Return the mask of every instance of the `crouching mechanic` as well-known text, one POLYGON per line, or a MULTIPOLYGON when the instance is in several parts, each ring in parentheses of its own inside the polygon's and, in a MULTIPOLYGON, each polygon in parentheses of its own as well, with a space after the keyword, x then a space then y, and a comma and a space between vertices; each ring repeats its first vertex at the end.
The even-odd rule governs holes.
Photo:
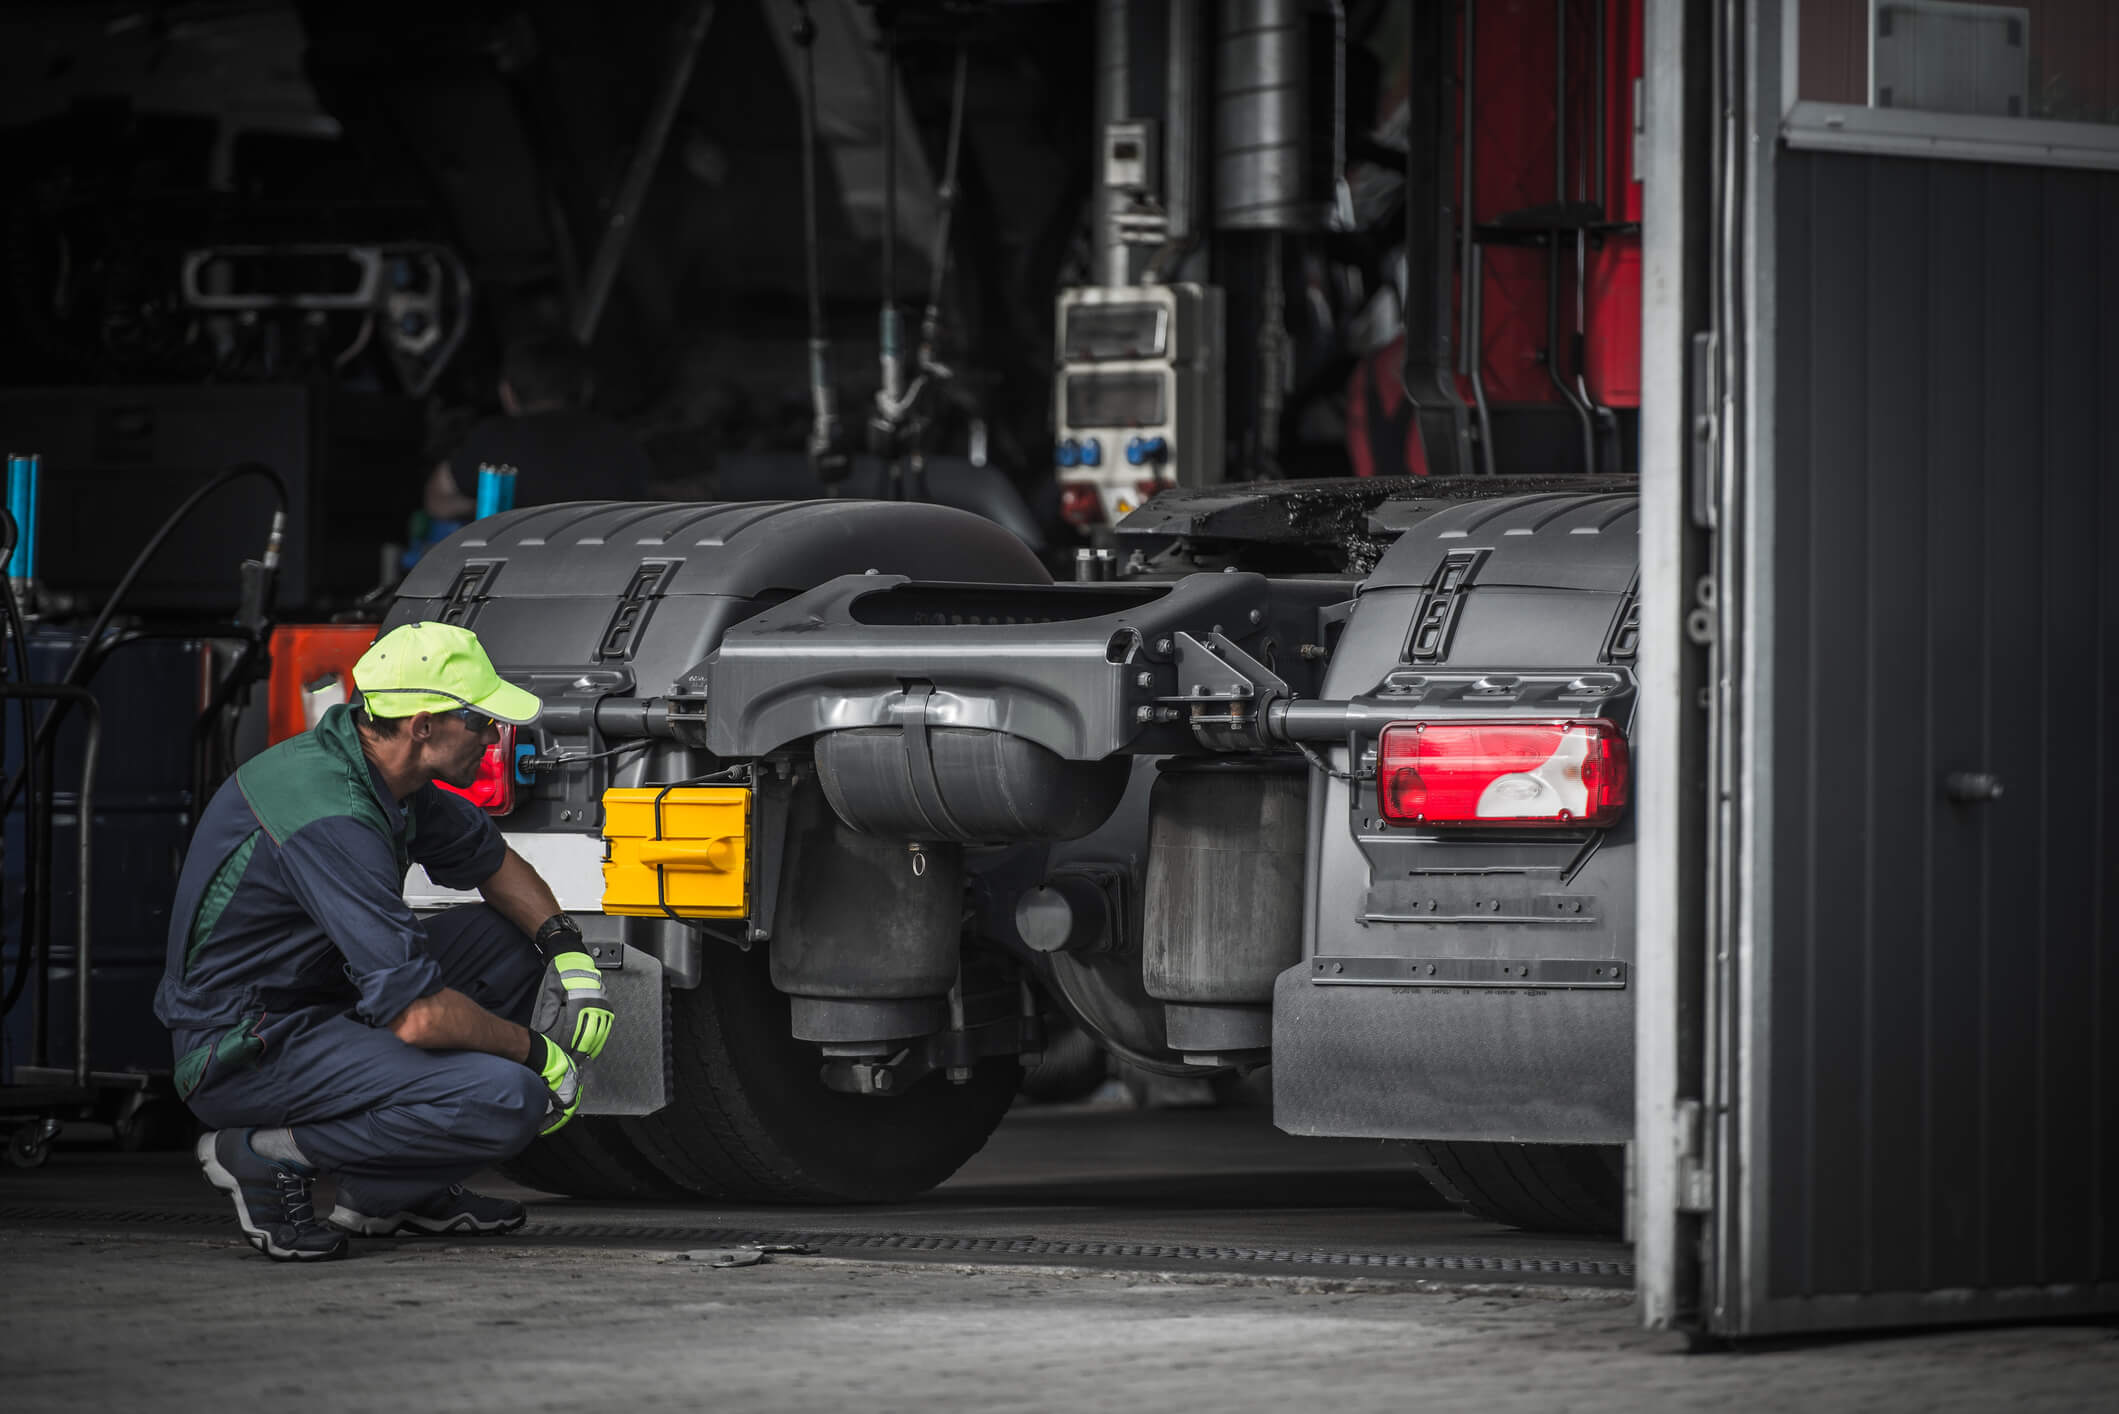
POLYGON ((229 1194, 251 1245, 280 1261, 343 1256, 348 1233, 512 1232, 526 1221, 522 1204, 465 1191, 467 1175, 516 1154, 572 1117, 582 1093, 575 1062, 600 1053, 613 1020, 593 961, 545 881, 505 843, 484 811, 433 783, 470 784, 501 722, 525 724, 538 715, 538 698, 500 679, 474 634, 456 626, 419 622, 385 634, 354 667, 356 703, 332 707, 312 729, 246 762, 203 811, 181 875, 156 1013, 173 1032, 178 1090, 209 1129, 196 1151, 210 1182, 229 1194), (403 876, 414 862, 445 887, 476 888, 485 901, 421 920, 402 900, 403 876), (320 1172, 337 1178, 337 1200, 326 1224, 316 1219, 310 1186, 320 1172), (527 1024, 556 1012, 543 1034, 527 1024))

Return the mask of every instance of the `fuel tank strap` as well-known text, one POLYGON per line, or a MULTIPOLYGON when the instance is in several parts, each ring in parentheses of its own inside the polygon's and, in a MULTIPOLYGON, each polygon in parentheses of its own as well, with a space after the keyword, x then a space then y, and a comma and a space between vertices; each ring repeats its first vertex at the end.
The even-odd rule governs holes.
POLYGON ((914 683, 907 687, 902 697, 890 705, 890 719, 901 728, 904 738, 908 782, 918 809, 934 829, 936 839, 961 839, 965 833, 948 808, 941 794, 927 729, 927 709, 934 690, 930 683, 914 683))

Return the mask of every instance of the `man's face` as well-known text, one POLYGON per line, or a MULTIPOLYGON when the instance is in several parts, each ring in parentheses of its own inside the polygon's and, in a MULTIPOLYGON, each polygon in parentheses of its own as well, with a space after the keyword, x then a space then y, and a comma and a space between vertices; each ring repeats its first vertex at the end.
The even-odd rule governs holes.
POLYGON ((469 787, 476 778, 485 750, 499 740, 498 726, 489 719, 481 718, 482 726, 475 728, 467 725, 462 715, 452 712, 433 716, 433 730, 423 744, 422 769, 434 778, 456 787, 469 787))

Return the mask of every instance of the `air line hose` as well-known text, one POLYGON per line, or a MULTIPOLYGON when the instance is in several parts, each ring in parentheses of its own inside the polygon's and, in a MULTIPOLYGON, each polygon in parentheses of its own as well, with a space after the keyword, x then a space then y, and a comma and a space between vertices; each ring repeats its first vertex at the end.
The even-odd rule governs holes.
MULTIPOLYGON (((106 627, 136 581, 170 536, 213 492, 237 480, 253 477, 266 479, 276 492, 277 504, 265 557, 268 568, 277 569, 289 501, 285 481, 276 471, 258 462, 241 462, 227 468, 193 491, 175 508, 138 553, 104 603, 59 685, 78 686, 85 680, 106 627)), ((36 731, 32 754, 8 781, 4 796, 0 796, 0 817, 10 810, 22 789, 30 762, 62 721, 69 704, 63 699, 50 710, 36 731)))
MULTIPOLYGON (((35 742, 30 699, 19 699, 22 759, 28 787, 25 805, 25 828, 24 889, 20 916, 21 928, 14 971, 0 999, 0 1016, 5 1016, 19 998, 28 980, 34 930, 33 903, 43 907, 42 889, 29 887, 30 882, 40 880, 44 841, 36 827, 38 804, 43 793, 34 771, 35 742)), ((31 685, 26 627, 11 586, 0 585, 0 595, 5 597, 5 627, 14 668, 14 685, 21 688, 31 685)), ((16 520, 0 508, 0 537, 6 544, 0 551, 0 564, 10 559, 20 534, 16 520)))

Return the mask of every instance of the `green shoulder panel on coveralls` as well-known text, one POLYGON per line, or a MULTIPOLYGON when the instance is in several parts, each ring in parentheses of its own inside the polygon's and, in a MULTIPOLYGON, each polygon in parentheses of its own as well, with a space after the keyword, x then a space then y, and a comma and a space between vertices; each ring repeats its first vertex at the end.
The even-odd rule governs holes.
POLYGON ((402 836, 385 814, 374 787, 350 709, 343 704, 329 709, 314 728, 251 759, 236 771, 237 784, 263 830, 280 846, 302 829, 321 819, 350 816, 368 825, 390 842, 402 868, 408 865, 409 828, 402 836))

